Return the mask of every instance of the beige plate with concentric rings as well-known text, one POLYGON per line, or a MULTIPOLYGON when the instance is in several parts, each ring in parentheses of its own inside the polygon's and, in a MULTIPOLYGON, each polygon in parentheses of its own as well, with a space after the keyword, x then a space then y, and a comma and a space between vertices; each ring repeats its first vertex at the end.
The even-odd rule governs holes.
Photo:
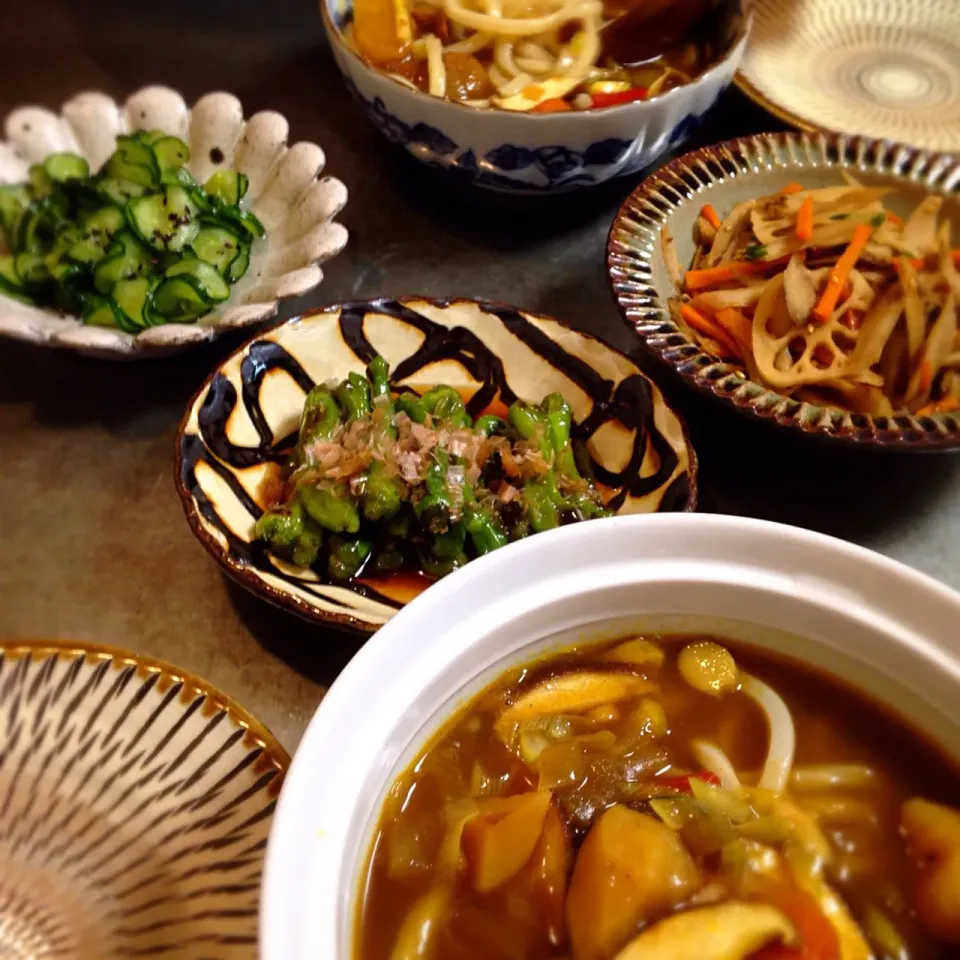
POLYGON ((214 688, 169 665, 129 653, 80 643, 0 641, 0 957, 4 960, 95 960, 141 956, 182 960, 256 960, 258 908, 263 855, 274 807, 289 757, 263 726, 214 688))
POLYGON ((742 90, 770 112, 805 129, 823 129, 905 142, 932 150, 960 151, 960 3, 955 0, 755 0, 752 6, 753 25, 748 47, 736 81, 742 90))

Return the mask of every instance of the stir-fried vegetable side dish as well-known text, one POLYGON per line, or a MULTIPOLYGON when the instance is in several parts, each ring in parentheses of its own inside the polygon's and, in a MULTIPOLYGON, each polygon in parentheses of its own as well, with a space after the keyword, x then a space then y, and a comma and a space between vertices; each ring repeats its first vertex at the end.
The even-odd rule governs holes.
POLYGON ((716 53, 716 42, 704 37, 703 21, 716 24, 710 0, 647 0, 643 3, 623 3, 616 0, 353 0, 353 20, 347 36, 369 64, 426 93, 475 106, 546 113, 593 109, 649 99, 691 80, 707 67, 716 53))
POLYGON ((695 228, 697 251, 690 270, 681 270, 669 234, 663 236, 665 257, 679 295, 670 303, 674 318, 710 353, 740 364, 752 380, 797 399, 880 416, 902 411, 925 414, 960 410, 960 253, 952 243, 950 221, 937 222, 944 199, 929 195, 905 221, 885 208, 882 200, 893 188, 866 187, 848 177, 845 185, 810 191, 794 183, 777 194, 740 202, 723 221, 711 205, 703 207, 695 228))
POLYGON ((276 504, 262 515, 255 530, 275 554, 339 580, 414 569, 437 578, 513 540, 566 523, 609 515, 599 492, 581 470, 571 437, 572 413, 560 394, 550 394, 538 407, 518 401, 472 420, 457 389, 438 385, 422 395, 390 390, 387 362, 377 356, 363 375, 353 372, 341 384, 316 385, 306 398, 296 447, 271 498, 276 504))
POLYGON ((957 803, 959 779, 934 749, 872 705, 796 666, 745 654, 737 662, 727 647, 705 636, 666 641, 635 637, 576 650, 506 674, 451 721, 392 788, 379 823, 357 916, 357 960, 928 960, 960 956, 960 810, 915 796, 920 793, 957 803))
POLYGON ((117 148, 98 174, 91 176, 87 160, 71 153, 57 153, 30 169, 28 183, 0 186, 0 293, 34 304, 54 307, 81 317, 87 323, 136 333, 149 326, 196 321, 230 296, 230 286, 247 273, 252 243, 265 233, 259 219, 239 206, 247 188, 247 176, 232 170, 218 170, 200 187, 185 166, 191 154, 184 141, 159 131, 143 131, 117 138, 117 148))

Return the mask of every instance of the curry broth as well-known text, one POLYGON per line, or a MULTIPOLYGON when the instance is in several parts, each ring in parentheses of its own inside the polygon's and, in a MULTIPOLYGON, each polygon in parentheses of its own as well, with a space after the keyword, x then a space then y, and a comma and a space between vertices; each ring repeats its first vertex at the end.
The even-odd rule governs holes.
MULTIPOLYGON (((595 817, 612 802, 643 804, 668 778, 702 769, 690 747, 695 738, 708 738, 722 748, 746 783, 755 782, 768 748, 768 728, 762 709, 741 691, 717 698, 696 691, 680 676, 675 655, 682 645, 700 636, 652 637, 667 653, 662 667, 648 670, 603 661, 603 656, 627 638, 584 646, 505 673, 450 720, 396 783, 383 809, 365 873, 363 898, 356 916, 356 960, 390 960, 398 930, 413 906, 434 884, 449 824, 448 802, 473 795, 515 794, 537 789, 538 775, 499 740, 492 729, 497 712, 541 680, 579 668, 603 668, 648 677, 657 687, 649 696, 662 704, 669 728, 665 736, 645 738, 629 777, 635 775, 636 796, 605 796, 602 788, 592 803, 560 800, 559 808, 575 854, 595 817)), ((916 794, 940 803, 960 806, 960 772, 937 747, 882 706, 843 683, 790 660, 720 641, 734 652, 738 667, 769 684, 789 706, 796 732, 795 768, 821 764, 866 764, 876 772, 875 783, 855 796, 868 803, 875 827, 856 821, 823 828, 838 855, 831 881, 854 911, 867 900, 896 915, 913 960, 954 956, 918 932, 906 906, 911 900, 912 869, 897 829, 900 805, 916 794)), ((430 956, 431 960, 527 960, 570 957, 570 944, 553 942, 538 925, 542 906, 521 873, 492 893, 477 894, 461 873, 430 956)), ((628 711, 617 720, 595 723, 593 730, 609 730, 621 738, 636 717, 628 711)), ((815 791, 804 795, 815 801, 820 795, 815 791)))

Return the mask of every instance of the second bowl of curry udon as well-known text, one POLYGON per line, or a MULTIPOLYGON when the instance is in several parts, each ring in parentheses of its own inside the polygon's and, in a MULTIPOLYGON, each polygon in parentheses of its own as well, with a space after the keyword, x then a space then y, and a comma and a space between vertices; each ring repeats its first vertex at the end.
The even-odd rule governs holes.
POLYGON ((538 0, 534 5, 518 0, 323 0, 322 11, 336 60, 350 87, 381 131, 419 159, 478 185, 503 191, 544 192, 575 189, 641 169, 665 150, 683 141, 732 80, 746 40, 746 19, 739 0, 686 0, 678 7, 661 1, 632 6, 619 0, 538 0))
POLYGON ((299 957, 303 927, 325 954, 341 960, 744 960, 933 960, 955 956, 960 942, 960 745, 950 706, 958 680, 958 662, 947 645, 960 597, 895 564, 835 541, 773 525, 725 518, 689 517, 607 521, 604 530, 561 531, 448 582, 399 617, 361 653, 326 699, 304 741, 281 805, 268 859, 265 917, 266 957, 279 948, 277 896, 295 871, 315 904, 321 918, 288 917, 286 957, 299 957), (389 670, 374 719, 360 704, 365 683, 389 670), (333 777, 344 797, 331 800, 303 789, 316 776, 333 777), (291 825, 309 799, 309 820, 299 823, 305 846, 291 863, 291 825), (880 592, 867 597, 856 588, 867 581, 880 592))

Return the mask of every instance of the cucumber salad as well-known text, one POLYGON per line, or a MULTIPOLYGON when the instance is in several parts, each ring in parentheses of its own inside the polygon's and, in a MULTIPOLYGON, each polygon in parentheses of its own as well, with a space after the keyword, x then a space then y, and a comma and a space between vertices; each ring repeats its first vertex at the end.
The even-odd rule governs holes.
POLYGON ((231 285, 244 276, 250 263, 251 245, 266 232, 258 219, 239 205, 248 187, 247 176, 234 170, 218 170, 201 186, 185 167, 191 153, 183 140, 156 130, 117 137, 116 149, 97 174, 91 175, 87 160, 72 153, 56 153, 30 168, 27 183, 0 185, 0 227, 6 251, 0 245, 0 294, 81 317, 86 324, 117 328, 135 334, 151 325, 195 322, 229 297, 231 285))

